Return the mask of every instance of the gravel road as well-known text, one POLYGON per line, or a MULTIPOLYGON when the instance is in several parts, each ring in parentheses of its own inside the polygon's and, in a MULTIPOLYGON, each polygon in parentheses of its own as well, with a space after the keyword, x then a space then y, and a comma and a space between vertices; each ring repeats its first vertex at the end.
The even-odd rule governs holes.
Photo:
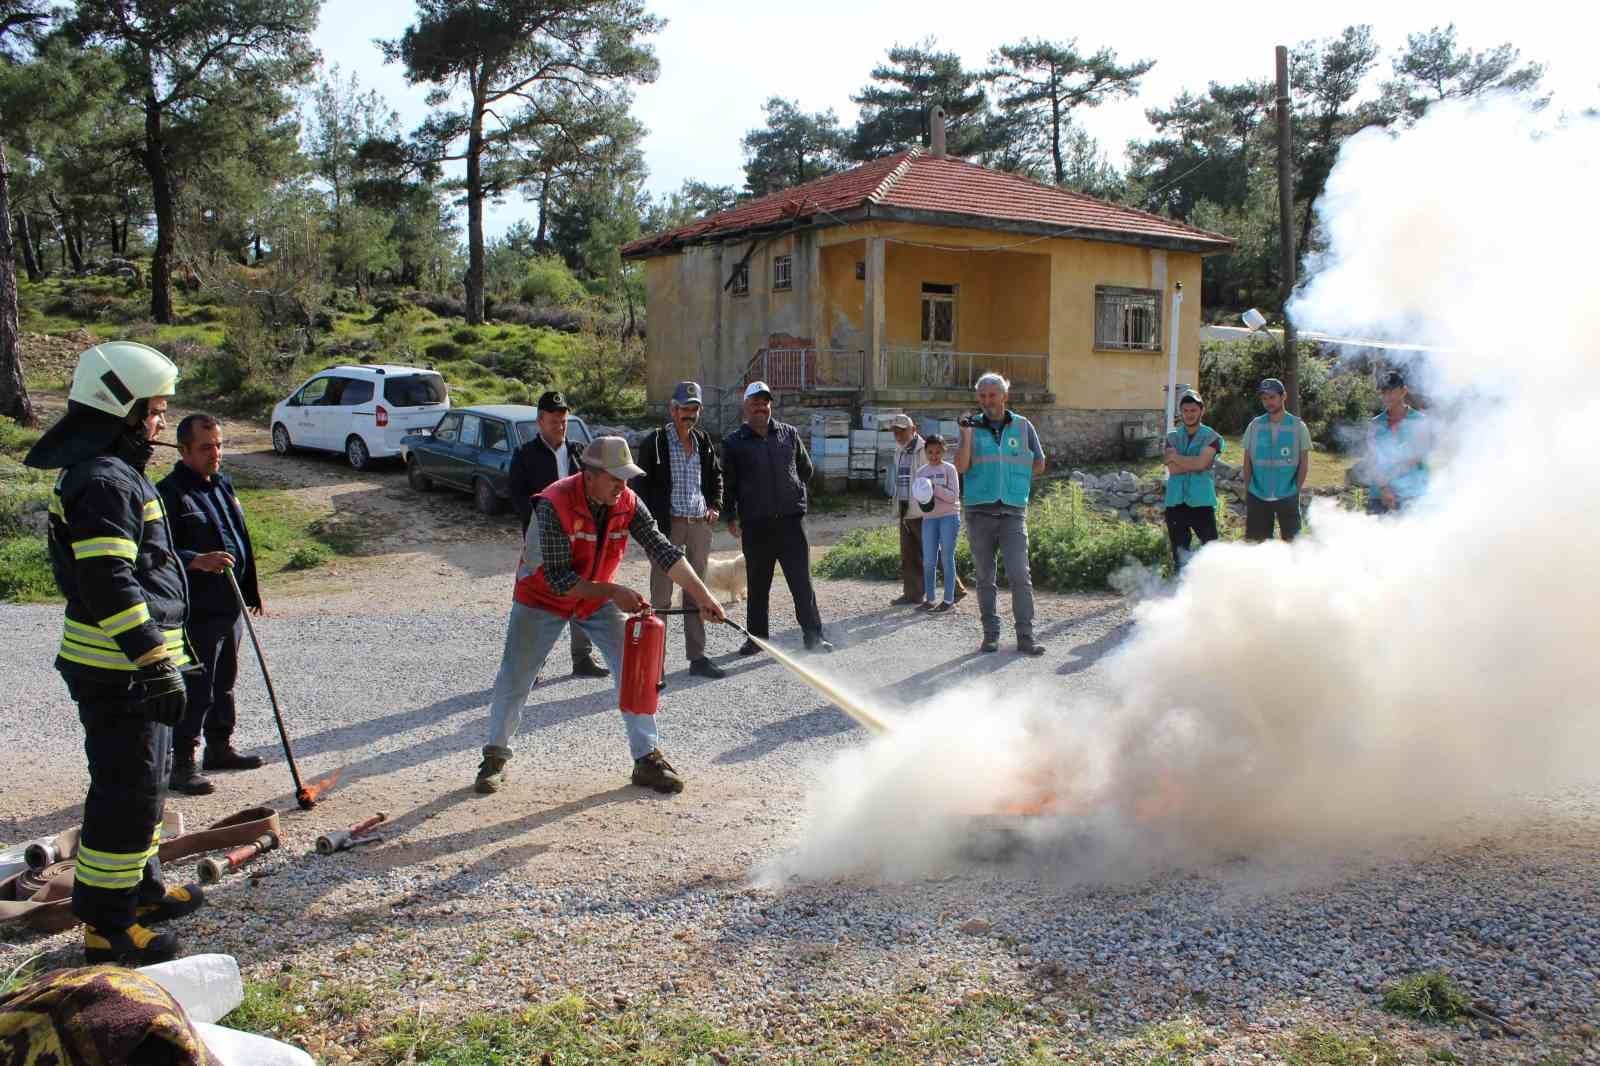
MULTIPOLYGON (((1156 1023, 1183 1017, 1206 1034, 1192 1061, 1267 1061, 1276 1036, 1304 1023, 1373 1031, 1475 1062, 1600 1061, 1594 1038, 1600 1023, 1600 823, 1593 793, 1547 797, 1531 820, 1466 826, 1458 837, 1306 868, 1251 855, 1139 881, 1083 884, 1058 867, 978 860, 908 884, 797 884, 778 892, 752 886, 752 873, 791 844, 819 764, 871 738, 769 658, 737 659, 733 631, 713 632, 711 648, 733 675, 717 683, 687 676, 678 624, 671 625, 663 747, 690 784, 683 796, 664 798, 628 787, 625 743, 607 684, 566 677, 560 648, 530 700, 508 789, 488 799, 470 792, 504 629, 515 537, 493 525, 489 532, 387 547, 372 559, 304 577, 272 594, 260 631, 307 779, 343 768, 338 789, 312 812, 295 811, 258 671, 242 659, 240 747, 269 758, 263 770, 219 777, 216 795, 173 800, 193 826, 264 801, 285 809, 286 847, 211 892, 214 904, 181 926, 187 948, 233 952, 251 977, 270 977, 286 966, 377 992, 384 1010, 494 1010, 579 989, 605 1003, 649 996, 756 1032, 804 1035, 812 1018, 855 996, 889 996, 914 988, 949 1004, 982 990, 1018 996, 1032 1005, 1019 1026, 1050 1049, 1095 1061, 1156 1023), (1380 982, 1431 967, 1446 969, 1524 1035, 1489 1024, 1423 1029, 1378 1011, 1380 982), (328 859, 311 854, 315 835, 380 810, 391 816, 386 842, 328 859)), ((883 583, 821 582, 821 606, 839 653, 822 661, 834 676, 901 703, 965 681, 1055 687, 1062 709, 1105 686, 1100 663, 1130 631, 1127 603, 1111 596, 1040 596, 1041 659, 977 655, 975 605, 932 619, 884 605, 894 590, 883 583)), ((86 778, 74 710, 51 666, 60 608, 0 605, 0 729, 5 736, 0 841, 20 841, 76 823, 86 778)), ((77 936, 0 931, 0 973, 37 952, 50 964, 76 964, 77 936)), ((800 646, 780 581, 772 610, 779 645, 800 646)), ((317 1048, 330 1061, 344 1061, 363 1039, 356 1028, 317 1048)), ((623 578, 642 588, 646 572, 635 556, 623 578)), ((378 474, 379 492, 396 491, 397 472, 378 474)), ((460 500, 462 526, 480 522, 460 500)))

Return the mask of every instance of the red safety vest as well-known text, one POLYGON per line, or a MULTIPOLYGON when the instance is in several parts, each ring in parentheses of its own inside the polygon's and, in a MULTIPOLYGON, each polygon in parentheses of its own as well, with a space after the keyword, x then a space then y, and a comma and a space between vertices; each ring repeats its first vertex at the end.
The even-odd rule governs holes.
MULTIPOLYGON (((625 486, 616 505, 612 507, 604 530, 597 530, 585 490, 583 474, 579 472, 551 484, 537 496, 552 504, 571 543, 573 570, 583 579, 593 582, 610 582, 618 570, 626 548, 637 499, 633 491, 625 486)), ((518 578, 514 593, 515 602, 568 618, 589 618, 606 602, 606 598, 584 599, 571 594, 559 595, 549 587, 542 563, 539 568, 518 578)))

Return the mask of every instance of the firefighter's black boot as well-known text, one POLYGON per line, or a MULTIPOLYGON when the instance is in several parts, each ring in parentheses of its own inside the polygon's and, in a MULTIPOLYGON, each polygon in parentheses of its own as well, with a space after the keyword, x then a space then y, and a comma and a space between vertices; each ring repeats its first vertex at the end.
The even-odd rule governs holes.
POLYGON ((171 960, 178 953, 178 940, 173 933, 158 933, 143 926, 136 924, 122 930, 100 931, 91 926, 85 926, 84 947, 86 960, 89 964, 112 963, 130 966, 142 966, 171 960))

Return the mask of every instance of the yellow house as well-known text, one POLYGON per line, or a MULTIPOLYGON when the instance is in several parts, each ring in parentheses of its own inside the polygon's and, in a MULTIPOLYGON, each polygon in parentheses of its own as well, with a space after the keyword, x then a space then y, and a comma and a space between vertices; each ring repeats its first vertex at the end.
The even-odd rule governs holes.
POLYGON ((1197 381, 1202 258, 1230 249, 1231 239, 1140 211, 914 148, 625 245, 623 256, 644 263, 647 307, 647 399, 663 405, 677 380, 696 379, 707 389, 712 423, 720 400, 732 407, 748 380, 766 380, 784 404, 884 405, 941 418, 973 409, 972 384, 985 371, 998 371, 1012 382, 1012 405, 1033 419, 1053 456, 1080 460, 1114 454, 1128 435, 1155 435, 1165 408, 1174 294, 1183 291, 1177 325, 1180 384, 1197 381))

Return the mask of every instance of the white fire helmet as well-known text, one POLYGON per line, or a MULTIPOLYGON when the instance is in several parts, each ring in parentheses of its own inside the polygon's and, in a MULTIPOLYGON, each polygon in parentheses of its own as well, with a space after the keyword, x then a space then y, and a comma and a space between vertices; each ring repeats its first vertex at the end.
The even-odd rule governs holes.
POLYGON ((926 477, 918 477, 913 480, 911 487, 911 493, 914 500, 920 505, 926 507, 931 506, 933 499, 933 487, 930 479, 926 477))
POLYGON ((69 394, 70 400, 119 417, 125 417, 140 399, 173 395, 179 374, 177 364, 155 348, 132 341, 113 341, 100 344, 80 354, 69 394))

